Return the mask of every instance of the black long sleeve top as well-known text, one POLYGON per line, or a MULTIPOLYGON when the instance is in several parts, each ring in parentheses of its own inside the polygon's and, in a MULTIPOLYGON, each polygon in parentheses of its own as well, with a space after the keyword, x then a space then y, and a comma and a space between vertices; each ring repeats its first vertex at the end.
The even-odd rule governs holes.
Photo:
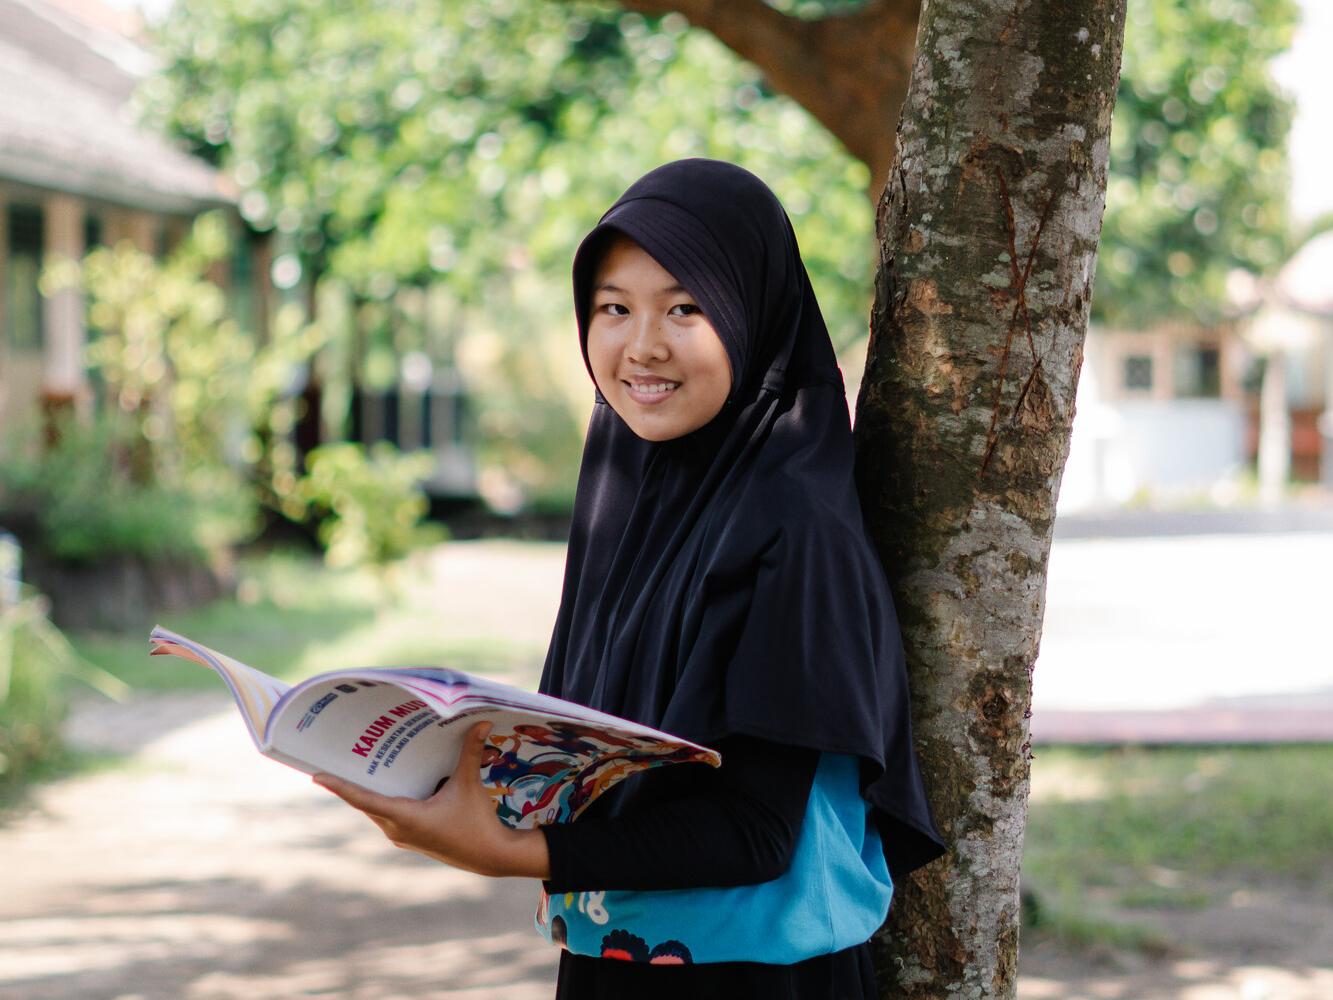
POLYGON ((697 768, 683 794, 650 803, 625 814, 601 819, 588 815, 576 822, 543 827, 550 857, 551 877, 546 883, 549 893, 594 890, 651 890, 753 884, 781 877, 792 861, 820 752, 746 736, 732 736, 718 742, 723 764, 716 769, 697 768))

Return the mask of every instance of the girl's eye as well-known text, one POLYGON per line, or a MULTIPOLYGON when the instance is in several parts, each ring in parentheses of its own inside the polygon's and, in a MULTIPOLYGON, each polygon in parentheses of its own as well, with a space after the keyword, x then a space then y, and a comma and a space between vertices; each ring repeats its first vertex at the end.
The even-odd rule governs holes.
POLYGON ((682 303, 672 307, 671 312, 678 315, 693 315, 701 313, 700 307, 692 303, 682 303))
POLYGON ((620 303, 610 302, 612 303, 604 303, 598 307, 599 311, 603 311, 613 316, 622 316, 628 314, 628 310, 620 303))

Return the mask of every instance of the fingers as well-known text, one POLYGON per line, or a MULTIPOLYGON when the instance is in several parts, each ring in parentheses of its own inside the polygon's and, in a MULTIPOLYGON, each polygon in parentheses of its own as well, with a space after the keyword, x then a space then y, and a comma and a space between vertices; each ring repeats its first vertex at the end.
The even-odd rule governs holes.
POLYGON ((382 795, 328 773, 320 773, 313 776, 313 782, 325 788, 352 806, 372 816, 386 817, 393 811, 394 801, 391 797, 382 795))
POLYGON ((486 744, 486 740, 493 728, 492 722, 484 721, 473 725, 469 730, 462 744, 458 764, 453 775, 460 777, 465 781, 480 783, 480 772, 482 765, 482 755, 486 744))

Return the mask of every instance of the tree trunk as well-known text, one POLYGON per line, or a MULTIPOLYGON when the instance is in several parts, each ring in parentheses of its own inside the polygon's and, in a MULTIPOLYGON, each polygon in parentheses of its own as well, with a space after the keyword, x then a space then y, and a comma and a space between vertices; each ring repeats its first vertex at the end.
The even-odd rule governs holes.
POLYGON ((1018 877, 1028 789, 1031 675, 1038 648, 1055 500, 1067 451, 1104 204, 1110 127, 1121 57, 1125 0, 1036 1, 930 0, 923 6, 911 81, 898 128, 897 159, 877 209, 880 256, 868 362, 857 409, 858 480, 869 524, 893 585, 912 674, 915 733, 937 819, 952 851, 899 885, 889 924, 877 941, 882 996, 895 998, 1014 997, 1019 923, 1018 877))

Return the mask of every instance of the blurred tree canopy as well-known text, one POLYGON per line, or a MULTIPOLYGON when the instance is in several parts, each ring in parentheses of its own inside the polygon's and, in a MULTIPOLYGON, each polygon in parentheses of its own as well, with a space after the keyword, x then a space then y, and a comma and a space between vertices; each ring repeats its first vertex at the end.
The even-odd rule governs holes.
MULTIPOLYGON (((1128 0, 1124 54, 1114 118, 1109 185, 1093 311, 1094 321, 1133 329, 1168 319, 1209 324, 1226 312, 1225 275, 1235 267, 1262 274, 1279 267, 1288 246, 1286 145, 1292 109, 1270 75, 1271 59, 1289 46, 1299 13, 1295 0, 1128 0)), ((887 174, 886 151, 870 137, 892 137, 883 120, 894 113, 907 82, 899 43, 914 24, 919 0, 737 0, 723 5, 704 0, 623 0, 639 10, 682 12, 714 31, 738 53, 754 60, 779 87, 803 103, 881 176, 887 174)), ((1102 58, 1094 46, 1086 55, 1091 61, 1102 58)))
MULTIPOLYGON (((389 387, 408 352, 461 371, 476 409, 483 466, 506 477, 530 499, 567 497, 572 489, 590 391, 573 336, 567 269, 578 239, 632 179, 664 160, 697 154, 735 160, 769 180, 790 212, 836 344, 863 344, 873 265, 869 172, 802 109, 769 86, 762 71, 677 14, 647 15, 588 0, 357 0, 333 6, 305 0, 179 0, 155 35, 163 69, 139 95, 147 118, 231 172, 243 190, 241 211, 252 226, 282 235, 285 272, 337 289, 350 304, 329 370, 363 386, 389 387)), ((1234 266, 1262 273, 1277 264, 1286 222, 1286 139, 1291 109, 1271 80, 1268 63, 1289 44, 1296 18, 1294 0, 1130 0, 1125 56, 1117 108, 1094 315, 1101 323, 1133 327, 1171 318, 1210 322, 1223 312, 1225 275, 1234 266)), ((763 15, 810 22, 876 13, 868 3, 769 3, 763 15)), ((877 113, 867 113, 866 129, 885 129, 877 113)))
POLYGON ((845 345, 865 337, 873 251, 867 171, 799 107, 768 90, 757 71, 676 14, 653 19, 604 4, 511 0, 404 0, 331 5, 299 0, 179 0, 158 31, 157 49, 165 68, 140 94, 149 118, 231 172, 243 189, 242 212, 254 227, 283 233, 307 277, 335 285, 352 297, 357 330, 343 337, 358 382, 384 386, 396 379, 398 358, 413 350, 461 369, 477 407, 485 462, 515 478, 531 498, 569 496, 577 469, 583 423, 592 394, 575 341, 568 271, 577 240, 633 179, 662 161, 697 154, 735 160, 771 182, 791 214, 836 342, 845 345), (432 321, 403 304, 399 291, 430 287, 432 321))
POLYGON ((1123 66, 1113 124, 1107 202, 1093 303, 1094 320, 1129 329, 1167 318, 1212 323, 1226 311, 1225 278, 1232 267, 1265 274, 1281 264, 1289 223, 1287 208, 1289 177, 1286 145, 1292 114, 1291 103, 1279 90, 1270 72, 1271 59, 1289 47, 1299 14, 1294 0, 1128 0, 1123 66))

